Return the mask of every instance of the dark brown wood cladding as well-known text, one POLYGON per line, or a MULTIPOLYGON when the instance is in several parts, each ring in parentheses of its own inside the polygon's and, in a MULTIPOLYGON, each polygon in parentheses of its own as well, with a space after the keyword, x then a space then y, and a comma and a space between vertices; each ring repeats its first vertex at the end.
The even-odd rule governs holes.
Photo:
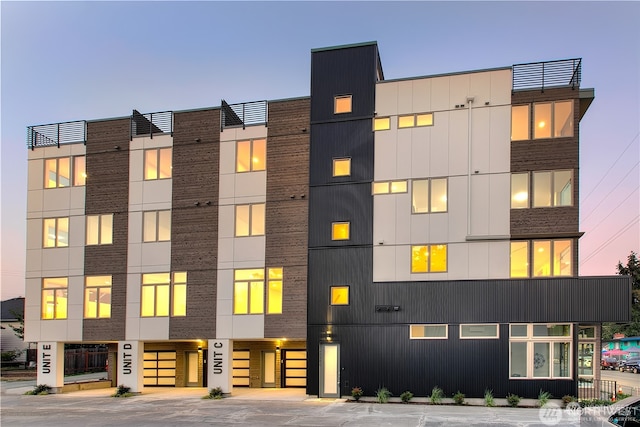
POLYGON ((86 164, 87 179, 85 190, 85 214, 91 215, 113 214, 113 244, 107 245, 85 246, 84 270, 85 276, 98 275, 112 275, 111 317, 106 319, 84 319, 83 324, 83 339, 87 341, 96 340, 125 340, 126 301, 127 287, 126 283, 128 235, 129 156, 129 118, 87 123, 86 164))
POLYGON ((307 303, 307 263, 309 168, 309 144, 310 100, 307 98, 269 103, 269 115, 267 147, 267 189, 265 227, 266 241, 266 256, 265 262, 267 267, 283 267, 283 313, 275 315, 265 315, 264 337, 271 338, 305 339, 306 335, 307 303))
POLYGON ((187 271, 187 317, 171 317, 169 332, 169 339, 206 339, 215 338, 217 281, 218 211, 220 135, 219 109, 175 113, 174 118, 172 188, 171 272, 187 271))

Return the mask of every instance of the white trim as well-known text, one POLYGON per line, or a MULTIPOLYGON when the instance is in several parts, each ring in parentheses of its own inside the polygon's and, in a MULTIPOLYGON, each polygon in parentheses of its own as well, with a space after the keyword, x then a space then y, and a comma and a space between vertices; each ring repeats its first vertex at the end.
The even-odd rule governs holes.
POLYGON ((499 324, 460 324, 459 327, 459 339, 463 340, 474 339, 498 339, 500 338, 500 334, 499 330, 500 330, 499 324), (496 330, 496 335, 494 336, 469 336, 465 337, 463 336, 462 331, 463 326, 495 326, 496 330))

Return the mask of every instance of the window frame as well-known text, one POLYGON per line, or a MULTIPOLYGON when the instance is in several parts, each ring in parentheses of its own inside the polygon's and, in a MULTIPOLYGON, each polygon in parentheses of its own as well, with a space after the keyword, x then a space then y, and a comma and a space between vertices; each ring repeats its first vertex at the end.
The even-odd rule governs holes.
POLYGON ((64 248, 69 247, 70 229, 69 230, 70 222, 70 217, 54 217, 52 218, 43 218, 43 226, 42 228, 43 232, 42 247, 43 249, 64 248), (55 241, 53 245, 47 245, 49 234, 47 230, 47 222, 52 220, 54 221, 54 225, 55 241), (60 241, 60 220, 66 220, 67 235, 66 238, 66 244, 61 244, 60 241))
POLYGON ((166 272, 142 273, 140 279, 140 318, 147 318, 185 317, 187 310, 187 292, 188 288, 187 284, 188 280, 186 271, 180 271, 178 272, 166 272), (176 310, 176 304, 175 289, 176 285, 185 287, 184 298, 184 308, 185 314, 175 314, 176 310), (153 288, 153 315, 144 314, 145 304, 145 289, 153 288), (167 303, 161 307, 158 298, 158 287, 167 287, 167 303), (168 280, 162 281, 157 278, 156 281, 150 281, 150 283, 145 283, 145 276, 159 276, 162 275, 168 277, 168 280), (184 281, 177 281, 176 276, 180 274, 184 274, 184 281), (158 314, 159 308, 163 309, 162 311, 168 314, 158 314))
POLYGON ((373 128, 374 132, 389 130, 390 130, 390 118, 391 117, 388 116, 384 117, 374 117, 373 122, 373 128), (378 125, 383 125, 381 126, 378 125))
POLYGON ((73 186, 72 156, 63 157, 44 158, 44 181, 43 185, 44 189, 63 188, 68 188, 73 186), (61 184, 60 163, 63 160, 67 162, 68 177, 65 177, 68 181, 67 185, 61 184), (52 186, 48 184, 52 181, 51 180, 48 173, 53 171, 47 167, 50 162, 55 162, 55 171, 53 172, 55 175, 55 185, 52 186))
POLYGON ((402 194, 408 192, 408 180, 395 180, 391 181, 378 181, 372 182, 372 195, 397 194, 402 194), (376 191, 376 186, 382 185, 386 185, 386 191, 376 191), (404 187, 404 190, 394 190, 394 185, 399 185, 404 187))
POLYGON ((336 157, 338 158, 333 158, 332 167, 332 177, 350 177, 351 175, 351 162, 352 158, 350 157, 336 157), (345 163, 347 168, 348 168, 348 172, 347 173, 337 174, 336 170, 339 163, 345 163))
POLYGON ((514 240, 510 241, 510 278, 516 279, 527 278, 552 277, 575 277, 574 243, 575 239, 571 238, 562 238, 560 239, 543 239, 521 240, 514 240), (513 266, 513 258, 511 255, 513 252, 513 243, 522 243, 527 242, 526 248, 527 252, 527 276, 512 276, 513 266), (548 242, 550 253, 549 257, 550 275, 534 275, 534 271, 536 258, 536 252, 534 249, 535 242, 541 243, 548 242), (556 244, 561 243, 562 242, 568 242, 570 251, 569 257, 570 261, 570 274, 556 274, 556 264, 562 260, 556 257, 556 244))
POLYGON ((266 270, 266 287, 265 296, 266 300, 264 306, 265 304, 265 314, 270 315, 283 314, 284 286, 284 267, 267 267, 266 270), (274 283, 279 283, 279 291, 280 295, 278 305, 279 303, 279 310, 272 311, 271 303, 272 295, 271 290, 274 283), (279 277, 272 278, 271 275, 272 271, 280 270, 279 277))
POLYGON ((72 168, 72 186, 86 186, 87 173, 86 172, 86 155, 80 155, 78 156, 72 156, 72 162, 71 160, 72 168), (82 159, 81 166, 78 164, 80 159, 82 159))
POLYGON ((530 103, 525 104, 521 104, 511 105, 511 115, 510 120, 511 128, 510 141, 526 141, 531 140, 531 126, 533 121, 532 118, 532 108, 530 103), (522 108, 526 106, 526 119, 524 124, 526 125, 526 138, 520 138, 514 139, 513 135, 514 125, 514 108, 522 108))
POLYGON ((259 172, 266 171, 267 157, 267 137, 261 137, 259 138, 254 138, 238 140, 235 143, 235 173, 244 173, 259 172), (245 170, 239 170, 240 154, 239 156, 240 148, 241 143, 248 143, 249 148, 249 152, 248 163, 249 167, 245 170), (264 166, 259 168, 254 165, 254 154, 256 150, 255 147, 257 141, 263 141, 264 147, 264 157, 260 163, 264 166))
POLYGON ((531 171, 530 186, 531 187, 530 191, 533 195, 533 197, 529 197, 529 206, 534 209, 541 208, 574 207, 574 184, 575 178, 573 169, 558 169, 556 170, 541 170, 531 171), (557 204, 555 186, 556 176, 563 173, 570 173, 570 193, 569 191, 570 200, 570 204, 557 204), (544 189, 545 193, 549 195, 549 205, 536 205, 536 189, 539 187, 536 184, 536 174, 543 174, 545 173, 550 174, 549 184, 549 188, 544 189))
POLYGON ((427 178, 419 178, 411 180, 411 214, 414 215, 434 214, 447 213, 448 211, 448 192, 449 188, 448 181, 448 177, 431 177, 427 178), (415 194, 415 182, 426 182, 427 190, 426 195, 427 211, 416 211, 415 194), (434 211, 434 196, 433 191, 434 181, 438 182, 443 181, 445 190, 445 200, 444 202, 445 206, 444 210, 438 210, 434 211))
POLYGON ((420 113, 402 114, 397 116, 398 118, 398 126, 397 124, 398 129, 403 129, 419 127, 430 127, 434 126, 434 112, 422 112, 420 113), (430 117, 430 123, 426 124, 420 124, 420 117, 430 117), (411 125, 405 124, 401 125, 402 119, 407 119, 411 117, 411 125))
POLYGON ((573 377, 573 363, 574 325, 571 323, 564 323, 529 323, 528 324, 518 323, 509 324, 509 380, 565 380, 573 377), (526 376, 513 376, 512 359, 511 351, 513 343, 526 343, 526 376), (549 376, 535 376, 535 344, 548 344, 548 359, 544 362, 549 364, 549 376), (565 376, 554 375, 555 348, 554 344, 567 344, 568 352, 568 356, 565 362, 568 372, 565 376), (542 326, 551 327, 560 326, 564 327, 569 326, 569 331, 567 335, 539 336, 535 335, 535 326, 542 326), (513 326, 527 326, 527 332, 525 336, 513 336, 513 326))
POLYGON ((336 95, 334 96, 333 109, 334 115, 341 114, 345 114, 352 113, 353 111, 353 103, 352 94, 343 94, 341 95, 336 95), (349 101, 349 106, 348 110, 342 111, 338 111, 338 108, 341 103, 340 102, 341 100, 345 100, 348 99, 349 101))
POLYGON ((545 101, 532 103, 532 126, 533 134, 533 140, 549 139, 570 138, 575 136, 574 128, 575 127, 574 120, 574 112, 575 108, 574 101, 570 99, 563 99, 565 100, 545 101), (571 108, 569 112, 569 116, 571 127, 571 135, 563 135, 557 136, 557 124, 558 118, 556 110, 556 104, 570 104, 571 108), (539 126, 536 124, 540 121, 537 118, 536 107, 541 107, 545 105, 549 105, 549 135, 540 136, 536 136, 536 130, 539 126))
POLYGON ((146 243, 163 242, 167 242, 171 241, 171 225, 172 215, 171 210, 157 210, 153 211, 143 211, 142 243, 146 243), (161 220, 160 222, 161 214, 167 214, 168 218, 168 238, 160 239, 161 220), (153 214, 155 223, 154 238, 152 239, 147 239, 146 237, 147 223, 146 225, 147 218, 153 214))
POLYGON ((85 224, 85 245, 88 246, 109 245, 113 244, 114 214, 97 214, 93 215, 86 215, 85 224), (97 227, 97 243, 89 243, 89 233, 88 228, 89 218, 98 218, 97 227), (105 217, 110 217, 111 221, 111 234, 109 237, 109 241, 105 243, 103 241, 103 218, 107 218, 105 217))
POLYGON ((252 204, 239 204, 234 206, 234 237, 239 238, 246 237, 265 236, 266 212, 266 203, 254 203, 252 204), (243 208, 248 206, 247 234, 239 234, 238 230, 239 214, 239 208, 243 208), (254 214, 254 208, 257 206, 263 206, 262 223, 258 225, 262 226, 261 227, 261 232, 254 232, 254 228, 256 228, 256 224, 254 222, 255 215, 254 214))
POLYGON ((113 277, 112 275, 93 275, 89 276, 85 276, 84 287, 83 312, 83 319, 104 319, 111 318, 113 277), (87 311, 88 309, 88 295, 91 290, 95 290, 96 294, 95 311, 95 316, 90 316, 87 311), (108 315, 104 316, 101 315, 102 308, 101 301, 102 291, 108 289, 109 300, 108 307, 108 315), (98 279, 109 278, 109 283, 89 284, 89 279, 98 279))
POLYGON ((143 181, 155 181, 159 180, 172 179, 173 155, 172 151, 172 147, 159 147, 155 148, 149 148, 143 150, 143 181), (156 155, 155 156, 155 177, 149 177, 149 173, 147 163, 147 155, 155 151, 156 155), (163 155, 161 154, 169 152, 169 176, 161 176, 161 174, 163 155))
POLYGON ((350 221, 335 221, 331 223, 331 240, 334 241, 349 241, 351 238, 350 221), (336 235, 337 228, 335 228, 342 225, 346 225, 346 231, 347 237, 343 238, 337 238, 336 235))
POLYGON ((41 298, 40 307, 40 320, 64 320, 68 318, 68 294, 69 282, 68 277, 44 277, 41 281, 41 290, 40 294, 41 298), (51 293, 52 299, 51 304, 53 308, 51 317, 47 317, 48 310, 44 309, 49 305, 45 293, 51 293), (56 285, 56 280, 64 280, 64 285, 60 284, 56 285), (53 282, 52 286, 46 286, 47 281, 51 281, 53 282), (64 301, 59 303, 58 299, 64 299, 64 301), (64 312, 62 314, 58 314, 59 310, 64 312))
POLYGON ((409 340, 448 340, 449 338, 448 334, 449 330, 449 324, 409 324, 409 340), (413 335, 413 327, 426 327, 424 328, 430 327, 439 328, 444 327, 445 334, 443 337, 435 336, 422 337, 413 335))
POLYGON ((348 285, 336 285, 334 286, 330 286, 329 296, 330 298, 330 306, 349 306, 350 304, 350 286, 348 285), (341 290, 346 290, 346 298, 347 302, 345 303, 334 303, 334 291, 339 291, 341 290))
POLYGON ((412 244, 410 247, 410 274, 429 274, 444 273, 448 272, 448 244, 444 243, 437 243, 433 244, 412 244), (433 259, 431 248, 435 246, 443 246, 445 251, 445 269, 433 271, 432 266, 431 260, 433 259), (420 271, 414 270, 414 248, 421 248, 425 246, 427 255, 426 264, 427 268, 426 271, 420 271))
POLYGON ((471 324, 459 324, 459 339, 463 340, 482 339, 500 339, 500 325, 496 323, 487 323, 483 324, 479 323, 475 323, 471 324), (463 331, 463 327, 472 327, 474 326, 495 326, 496 332, 494 336, 464 336, 463 331))

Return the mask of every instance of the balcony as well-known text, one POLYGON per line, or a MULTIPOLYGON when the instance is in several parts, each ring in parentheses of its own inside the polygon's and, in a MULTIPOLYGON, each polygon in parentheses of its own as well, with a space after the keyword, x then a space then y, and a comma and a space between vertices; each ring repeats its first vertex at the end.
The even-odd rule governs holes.
POLYGON ((86 145, 86 121, 72 121, 68 122, 31 126, 27 126, 27 148, 33 150, 37 147, 56 146, 59 148, 61 144, 76 143, 82 142, 86 145))
POLYGON ((228 104, 225 100, 221 100, 221 117, 220 115, 221 132, 223 132, 225 128, 240 127, 244 128, 249 125, 258 125, 263 124, 267 127, 268 115, 268 105, 267 101, 257 101, 248 103, 228 104))
POLYGON ((512 68, 512 91, 538 89, 540 89, 543 93, 546 88, 569 87, 575 89, 580 87, 581 75, 581 58, 542 62, 519 64, 515 64, 512 68))
POLYGON ((168 111, 143 114, 134 109, 130 121, 131 125, 130 130, 130 135, 131 139, 138 136, 148 136, 152 139, 154 134, 168 134, 173 135, 173 111, 168 111))

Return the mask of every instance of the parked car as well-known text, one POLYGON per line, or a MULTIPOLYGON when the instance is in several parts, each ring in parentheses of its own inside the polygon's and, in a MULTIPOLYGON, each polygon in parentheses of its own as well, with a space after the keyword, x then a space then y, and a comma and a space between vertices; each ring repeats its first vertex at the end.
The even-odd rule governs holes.
POLYGON ((619 371, 624 372, 631 372, 636 374, 640 373, 640 357, 632 357, 620 362, 618 366, 619 371))
POLYGON ((580 426, 583 427, 595 426, 599 427, 610 426, 633 427, 640 426, 640 396, 634 396, 622 400, 608 407, 591 407, 583 408, 581 413, 580 426))
POLYGON ((618 364, 619 364, 617 359, 612 357, 603 357, 601 361, 601 369, 611 370, 615 370, 618 366, 618 364))

